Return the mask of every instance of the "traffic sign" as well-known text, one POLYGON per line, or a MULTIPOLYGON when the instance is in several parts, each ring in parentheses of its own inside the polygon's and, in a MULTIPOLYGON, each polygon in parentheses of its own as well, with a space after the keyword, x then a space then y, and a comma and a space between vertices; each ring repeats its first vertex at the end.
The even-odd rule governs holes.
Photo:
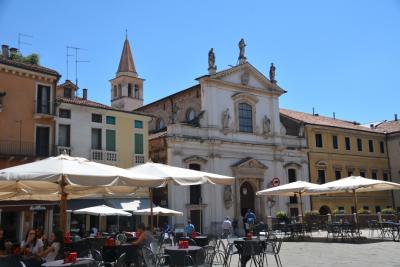
POLYGON ((272 183, 273 187, 279 186, 280 185, 280 181, 279 178, 275 177, 272 179, 272 183))

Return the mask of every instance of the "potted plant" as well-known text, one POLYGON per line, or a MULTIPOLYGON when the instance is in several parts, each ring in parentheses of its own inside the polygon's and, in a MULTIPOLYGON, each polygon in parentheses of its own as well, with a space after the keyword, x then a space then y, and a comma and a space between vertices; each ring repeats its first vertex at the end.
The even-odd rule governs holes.
POLYGON ((381 214, 392 215, 390 214, 395 214, 395 210, 391 208, 386 208, 381 210, 381 214))
POLYGON ((285 221, 287 219, 287 215, 286 212, 282 211, 278 211, 276 214, 276 218, 281 222, 285 221))
POLYGON ((317 210, 309 210, 311 211, 306 211, 305 213, 305 217, 306 216, 314 217, 320 215, 319 211, 317 210))

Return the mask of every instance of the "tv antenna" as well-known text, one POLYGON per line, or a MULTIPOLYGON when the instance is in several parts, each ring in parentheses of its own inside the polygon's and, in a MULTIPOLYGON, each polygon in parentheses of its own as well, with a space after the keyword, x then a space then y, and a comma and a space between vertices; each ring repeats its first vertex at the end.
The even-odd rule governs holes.
POLYGON ((27 45, 31 46, 33 44, 24 41, 23 39, 26 38, 33 38, 33 36, 26 34, 22 33, 18 33, 18 51, 21 52, 21 46, 23 45, 27 45))
POLYGON ((83 48, 71 46, 67 46, 67 68, 68 70, 68 65, 69 59, 68 61, 69 56, 74 56, 72 55, 74 54, 70 55, 69 53, 69 49, 75 50, 75 84, 78 88, 78 63, 88 63, 91 61, 83 60, 78 60, 78 51, 81 50, 87 51, 88 50, 83 48))

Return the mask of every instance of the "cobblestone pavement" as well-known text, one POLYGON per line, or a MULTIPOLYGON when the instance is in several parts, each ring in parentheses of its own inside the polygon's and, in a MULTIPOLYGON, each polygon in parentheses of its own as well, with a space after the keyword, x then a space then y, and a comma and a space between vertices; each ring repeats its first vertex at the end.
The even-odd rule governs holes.
MULTIPOLYGON (((321 232, 313 235, 313 241, 282 242, 280 255, 283 266, 304 267, 339 267, 355 266, 358 267, 369 267, 382 266, 386 267, 393 266, 400 266, 400 242, 394 242, 390 240, 373 239, 369 239, 363 242, 357 243, 333 242, 327 242, 325 238, 327 233, 321 232)), ((273 256, 268 256, 268 266, 277 267, 273 256)), ((233 258, 230 266, 237 266, 238 256, 233 258)), ((368 236, 368 231, 364 231, 363 236, 368 236)), ((249 261, 246 266, 250 266, 249 261)))

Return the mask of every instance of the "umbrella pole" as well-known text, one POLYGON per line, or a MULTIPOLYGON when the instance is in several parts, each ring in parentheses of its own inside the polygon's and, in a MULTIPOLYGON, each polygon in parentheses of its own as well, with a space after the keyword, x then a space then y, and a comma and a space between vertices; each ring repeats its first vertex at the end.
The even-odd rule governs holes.
POLYGON ((151 232, 155 231, 154 230, 153 215, 153 195, 152 188, 149 188, 149 192, 150 206, 150 218, 151 224, 150 222, 151 228, 151 232))
POLYGON ((66 183, 65 180, 65 176, 63 175, 62 177, 60 187, 61 185, 61 192, 60 211, 60 229, 65 235, 67 228, 67 211, 66 213, 67 207, 67 194, 65 191, 65 187, 66 183))
POLYGON ((303 223, 303 215, 304 217, 303 210, 303 205, 302 198, 302 194, 303 193, 299 192, 300 206, 300 212, 301 216, 300 219, 300 223, 303 223))
POLYGON ((119 217, 117 214, 117 233, 119 233, 119 217))
POLYGON ((353 196, 355 211, 356 217, 355 215, 356 224, 358 224, 358 220, 357 207, 357 198, 356 191, 355 189, 351 190, 353 191, 353 196))

